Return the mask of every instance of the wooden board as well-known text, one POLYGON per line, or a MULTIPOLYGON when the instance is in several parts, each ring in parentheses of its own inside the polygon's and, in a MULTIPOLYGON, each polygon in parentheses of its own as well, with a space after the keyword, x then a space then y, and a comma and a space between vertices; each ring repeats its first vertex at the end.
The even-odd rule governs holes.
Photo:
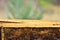
POLYGON ((5 20, 0 19, 0 26, 7 27, 60 27, 60 22, 56 21, 46 20, 17 20, 11 19, 13 20, 9 19, 3 19, 5 20))

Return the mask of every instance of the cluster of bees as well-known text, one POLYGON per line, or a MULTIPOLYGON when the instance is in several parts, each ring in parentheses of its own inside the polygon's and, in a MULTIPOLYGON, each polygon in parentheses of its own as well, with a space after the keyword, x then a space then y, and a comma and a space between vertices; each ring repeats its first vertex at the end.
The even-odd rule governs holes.
POLYGON ((4 31, 4 40, 60 40, 60 28, 5 28, 3 29, 4 31))

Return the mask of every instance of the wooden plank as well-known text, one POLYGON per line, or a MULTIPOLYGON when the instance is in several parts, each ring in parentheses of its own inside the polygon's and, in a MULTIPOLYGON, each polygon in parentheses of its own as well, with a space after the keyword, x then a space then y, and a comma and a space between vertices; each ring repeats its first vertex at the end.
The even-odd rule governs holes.
POLYGON ((9 19, 3 19, 5 20, 1 19, 0 21, 0 25, 4 27, 60 27, 60 22, 56 21, 46 20, 17 20, 11 19, 13 20, 9 19))

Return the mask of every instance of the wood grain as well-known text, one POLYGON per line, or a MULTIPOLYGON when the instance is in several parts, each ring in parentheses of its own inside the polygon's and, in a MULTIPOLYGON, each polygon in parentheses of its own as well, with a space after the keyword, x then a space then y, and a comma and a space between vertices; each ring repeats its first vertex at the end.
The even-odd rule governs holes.
POLYGON ((15 19, 17 20, 11 19, 6 19, 2 20, 1 18, 0 22, 0 26, 7 27, 60 27, 60 22, 56 21, 46 20, 19 20, 15 19))

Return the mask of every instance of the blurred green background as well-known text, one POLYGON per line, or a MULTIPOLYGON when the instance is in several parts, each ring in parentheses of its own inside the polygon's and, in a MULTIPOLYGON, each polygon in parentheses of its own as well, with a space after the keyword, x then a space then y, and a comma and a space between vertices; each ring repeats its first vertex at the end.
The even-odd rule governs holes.
MULTIPOLYGON (((8 5, 8 9, 13 16, 13 18, 20 19, 35 19, 39 20, 43 18, 44 11, 49 8, 50 8, 51 4, 50 2, 52 2, 50 0, 46 1, 48 0, 10 0, 8 5)), ((9 18, 10 18, 10 17, 9 16, 9 18)))
POLYGON ((29 19, 36 20, 60 20, 60 11, 58 10, 60 7, 60 6, 57 6, 53 5, 55 1, 55 3, 58 1, 54 0, 1 0, 0 3, 0 10, 1 8, 0 14, 0 18, 4 18, 15 19, 27 19, 31 20, 29 19), (59 11, 59 12, 58 13, 58 11, 59 11))

